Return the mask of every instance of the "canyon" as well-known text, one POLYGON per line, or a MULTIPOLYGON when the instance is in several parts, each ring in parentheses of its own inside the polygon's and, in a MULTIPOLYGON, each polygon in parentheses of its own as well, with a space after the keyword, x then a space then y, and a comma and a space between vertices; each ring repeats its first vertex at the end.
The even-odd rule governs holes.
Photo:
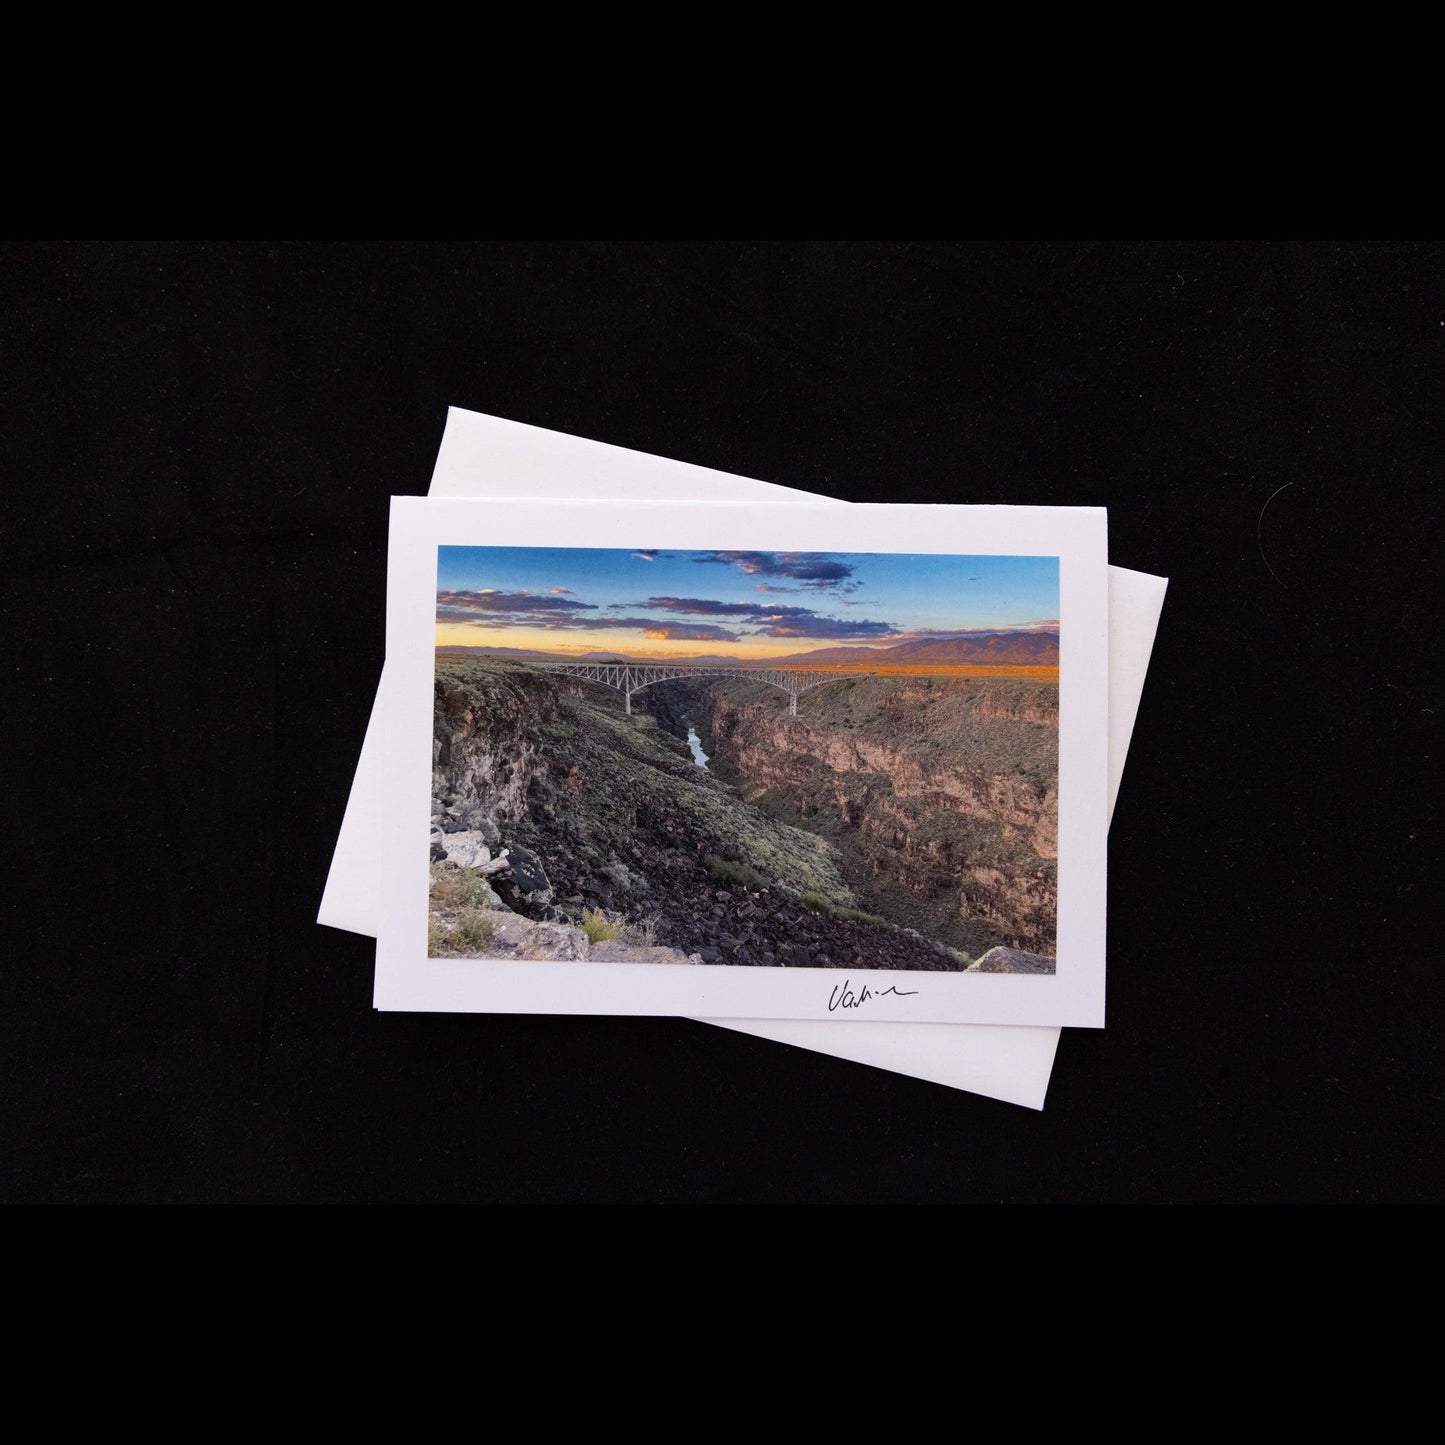
POLYGON ((1028 971, 1052 970, 1056 900, 1057 685, 1028 677, 861 675, 805 693, 793 718, 783 692, 745 679, 661 682, 634 695, 634 716, 624 717, 620 695, 600 685, 542 673, 504 658, 438 657, 434 711, 432 856, 438 953, 461 949, 461 914, 435 900, 476 878, 472 905, 527 917, 529 940, 552 930, 565 957, 594 956, 685 963, 944 970, 1011 968, 1009 958, 1031 957, 1028 971), (691 730, 708 761, 701 767, 687 741, 691 730))
MULTIPOLYGON (((739 680, 696 687, 681 709, 693 718, 713 770, 764 812, 825 837, 839 849, 842 873, 863 907, 976 956, 996 945, 1052 955, 1057 903, 1057 685, 1030 678, 896 676, 851 678, 807 694, 794 718, 777 690, 739 680)), ((664 684, 676 694, 689 684, 664 684)))

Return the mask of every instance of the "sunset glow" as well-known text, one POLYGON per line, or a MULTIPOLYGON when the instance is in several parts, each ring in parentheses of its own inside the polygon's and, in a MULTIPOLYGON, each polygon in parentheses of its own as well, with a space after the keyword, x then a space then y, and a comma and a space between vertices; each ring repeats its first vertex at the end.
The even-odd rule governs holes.
POLYGON ((741 552, 666 552, 650 549, 440 547, 438 553, 436 646, 535 651, 575 657, 598 653, 636 658, 673 659, 701 655, 765 661, 837 647, 889 648, 906 642, 1010 631, 1057 631, 1059 606, 1057 557, 741 552))

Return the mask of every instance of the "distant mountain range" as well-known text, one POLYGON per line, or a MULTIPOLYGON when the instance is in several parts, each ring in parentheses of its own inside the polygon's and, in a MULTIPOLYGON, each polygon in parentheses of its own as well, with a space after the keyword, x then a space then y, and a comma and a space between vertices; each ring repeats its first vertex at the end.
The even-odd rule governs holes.
POLYGON ((575 654, 552 653, 523 648, 501 647, 459 646, 443 646, 436 649, 440 653, 465 655, 470 654, 500 656, 524 660, 581 661, 575 654))
POLYGON ((540 651, 520 648, 447 645, 436 649, 438 653, 449 655, 477 655, 500 656, 523 662, 531 660, 561 662, 635 662, 655 664, 674 661, 697 665, 714 665, 737 666, 739 658, 713 655, 692 655, 680 657, 662 656, 630 656, 621 650, 591 651, 583 654, 540 651))
MULTIPOLYGON (((1059 633, 1033 630, 981 633, 944 639, 921 639, 888 647, 839 646, 767 659, 772 665, 1015 665, 1057 666, 1059 661, 1059 633)), ((596 651, 581 655, 544 652, 520 648, 447 646, 437 650, 449 654, 484 654, 510 657, 519 660, 676 662, 694 665, 736 666, 742 659, 715 655, 695 655, 683 657, 629 657, 621 651, 596 651)))
POLYGON ((848 646, 828 648, 775 659, 780 664, 906 665, 911 664, 951 665, 1057 665, 1059 660, 1059 638, 1057 632, 1037 631, 1014 631, 941 639, 921 639, 884 648, 848 646))

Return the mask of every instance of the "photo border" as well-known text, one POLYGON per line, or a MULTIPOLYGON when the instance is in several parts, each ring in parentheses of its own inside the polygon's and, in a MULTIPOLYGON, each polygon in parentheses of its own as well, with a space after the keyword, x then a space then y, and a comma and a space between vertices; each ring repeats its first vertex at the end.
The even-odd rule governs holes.
POLYGON ((398 747, 385 761, 386 816, 397 821, 388 838, 374 1005, 384 1010, 637 1014, 1103 1027, 1104 1020, 1107 799, 1108 614, 1106 512, 1095 508, 973 507, 858 504, 836 510, 809 504, 576 500, 392 498, 387 625, 388 664, 399 673, 398 747), (426 952, 435 645, 436 548, 443 545, 814 552, 1051 555, 1059 557, 1060 622, 1059 827, 1056 974, 1024 975, 815 968, 700 966, 429 958, 426 952), (835 994, 845 979, 855 997, 871 993, 861 1008, 838 1008, 835 994), (911 994, 882 993, 906 980, 918 990, 911 994))

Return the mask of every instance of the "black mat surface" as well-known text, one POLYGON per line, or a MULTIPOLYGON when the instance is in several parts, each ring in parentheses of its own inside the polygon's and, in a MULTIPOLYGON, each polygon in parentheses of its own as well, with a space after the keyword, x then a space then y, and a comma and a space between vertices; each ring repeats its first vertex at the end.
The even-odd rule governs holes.
POLYGON ((1416 243, 715 243, 297 244, 9 243, 0 270, 5 505, 3 754, 8 764, 0 1196, 8 1202, 1127 1203, 1435 1201, 1441 1196, 1439 636, 1445 249, 1416 243), (371 943, 313 923, 382 658, 387 496, 425 491, 449 403, 850 500, 1109 505, 1113 560, 1172 580, 1110 842, 1110 1028, 1065 1034, 1043 1115, 686 1020, 384 1016, 370 1010, 371 943))

